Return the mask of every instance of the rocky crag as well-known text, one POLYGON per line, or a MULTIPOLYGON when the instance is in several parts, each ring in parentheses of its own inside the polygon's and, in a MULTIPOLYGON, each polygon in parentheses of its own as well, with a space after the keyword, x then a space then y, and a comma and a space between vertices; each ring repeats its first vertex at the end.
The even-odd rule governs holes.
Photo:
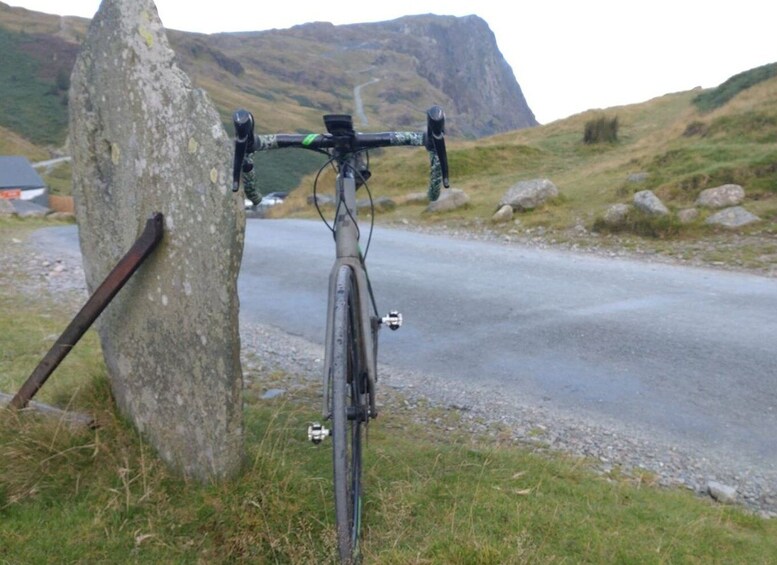
MULTIPOLYGON (((425 15, 404 17, 393 21, 337 26, 327 23, 314 23, 283 30, 245 34, 225 34, 212 37, 212 46, 233 56, 247 50, 256 54, 221 62, 222 67, 236 71, 235 63, 240 59, 268 74, 297 85, 299 92, 331 94, 333 104, 344 85, 363 84, 373 93, 366 104, 368 116, 394 116, 393 123, 411 125, 428 105, 436 102, 446 108, 451 127, 460 134, 476 137, 538 125, 511 68, 500 52, 494 35, 485 21, 474 15, 463 17, 425 15), (279 59, 263 58, 257 54, 283 52, 284 46, 305 49, 309 61, 302 67, 293 63, 294 58, 287 52, 279 59)), ((182 38, 183 48, 192 38, 182 38)), ((348 111, 347 106, 335 109, 348 111)), ((243 65, 239 73, 247 72, 243 65)))

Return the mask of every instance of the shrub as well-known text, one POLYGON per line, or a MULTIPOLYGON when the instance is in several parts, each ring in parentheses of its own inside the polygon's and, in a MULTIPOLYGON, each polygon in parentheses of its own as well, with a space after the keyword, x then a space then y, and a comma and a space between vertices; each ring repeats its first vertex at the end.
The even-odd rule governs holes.
POLYGON ((717 87, 702 93, 695 97, 693 102, 701 112, 709 112, 722 106, 742 91, 771 78, 777 76, 777 63, 772 63, 755 68, 733 76, 717 87))
POLYGON ((618 137, 618 131, 619 125, 617 116, 611 119, 605 116, 601 116, 586 123, 584 129, 584 144, 609 143, 613 143, 617 141, 618 137))
POLYGON ((700 121, 694 121, 688 124, 683 134, 684 137, 688 137, 699 136, 703 137, 707 135, 709 127, 704 122, 700 121))

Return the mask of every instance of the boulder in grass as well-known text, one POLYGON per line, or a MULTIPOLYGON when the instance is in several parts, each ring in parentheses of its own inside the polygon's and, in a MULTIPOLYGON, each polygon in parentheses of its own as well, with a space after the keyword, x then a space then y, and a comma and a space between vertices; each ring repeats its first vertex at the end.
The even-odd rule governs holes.
POLYGON ((669 214, 669 211, 662 201, 650 190, 645 190, 635 193, 633 200, 635 208, 647 214, 657 216, 664 216, 669 214))
POLYGON ((627 217, 632 208, 632 207, 626 204, 619 203, 613 205, 608 208, 603 217, 603 220, 605 224, 612 227, 616 227, 624 225, 627 217))
POLYGON ((722 210, 708 217, 705 222, 709 225, 716 225, 730 229, 735 229, 741 227, 760 221, 759 217, 751 213, 742 207, 731 207, 722 210))
POLYGON ((726 184, 721 186, 704 190, 699 195, 696 201, 697 206, 714 209, 718 209, 736 206, 742 203, 745 197, 745 191, 740 185, 732 184, 726 184))
POLYGON ((496 223, 504 223, 510 221, 513 217, 514 214, 513 209, 510 205, 503 205, 498 209, 492 217, 492 221, 496 223))
POLYGON ((558 197, 559 191, 555 184, 551 181, 547 179, 535 179, 531 180, 520 181, 508 189, 501 199, 498 206, 510 205, 515 211, 524 211, 534 209, 543 205, 547 200, 558 197))
POLYGON ((427 212, 434 213, 449 212, 467 206, 470 200, 469 196, 462 190, 457 188, 451 188, 449 189, 443 189, 440 193, 439 198, 435 201, 429 203, 426 209, 427 212))

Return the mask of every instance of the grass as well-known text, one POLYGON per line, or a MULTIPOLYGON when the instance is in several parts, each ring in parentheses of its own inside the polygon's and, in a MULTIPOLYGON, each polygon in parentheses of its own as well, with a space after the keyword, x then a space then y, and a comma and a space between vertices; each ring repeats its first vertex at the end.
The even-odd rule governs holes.
MULTIPOLYGON (((318 389, 293 374, 254 373, 245 394, 246 458, 240 477, 222 484, 202 485, 173 477, 140 436, 115 411, 95 334, 90 331, 41 391, 39 400, 93 414, 101 425, 97 430, 71 429, 55 421, 0 410, 0 563, 82 562, 141 563, 333 563, 335 553, 330 476, 331 452, 328 446, 312 447, 303 436, 306 424, 318 416, 318 389), (289 392, 270 401, 259 398, 265 388, 283 388, 289 392)), ((738 508, 717 506, 685 491, 658 488, 649 474, 628 476, 616 470, 609 475, 596 474, 588 461, 516 445, 508 434, 474 435, 458 429, 457 414, 405 403, 388 391, 387 408, 370 428, 365 474, 365 562, 376 563, 769 563, 777 552, 777 521, 762 520, 738 508), (426 425, 419 419, 429 409, 426 425)), ((70 302, 27 296, 17 291, 25 273, 0 270, 0 389, 11 393, 26 377, 74 312, 70 302)), ((24 247, 6 247, 42 223, 0 220, 0 239, 5 247, 4 260, 24 247)))
POLYGON ((43 177, 44 181, 49 189, 50 194, 62 196, 70 196, 72 193, 72 166, 70 162, 63 162, 52 167, 48 170, 44 172, 43 177))
MULTIPOLYGON (((618 142, 599 144, 584 144, 585 125, 603 114, 599 111, 590 111, 546 125, 472 141, 450 138, 448 144, 451 183, 471 196, 469 207, 444 214, 425 214, 424 206, 402 205, 377 217, 379 222, 445 226, 460 231, 487 231, 499 234, 533 237, 532 230, 543 229, 546 240, 584 247, 621 246, 624 237, 636 238, 634 245, 647 251, 706 262, 711 254, 702 247, 722 247, 715 262, 773 273, 772 253, 768 249, 777 231, 777 152, 773 141, 777 138, 777 77, 770 77, 741 88, 721 106, 702 113, 693 102, 701 94, 697 91, 670 94, 639 104, 606 109, 606 115, 618 118, 618 142), (743 206, 763 221, 731 232, 704 224, 709 212, 702 210, 698 221, 686 225, 678 221, 677 212, 693 206, 701 190, 729 183, 742 184, 747 195, 743 206), (490 220, 502 196, 514 183, 533 178, 548 178, 556 184, 562 196, 540 209, 515 215, 515 221, 505 225, 493 225, 490 220), (631 203, 635 192, 646 189, 654 191, 670 209, 670 217, 658 220, 635 214, 614 238, 596 236, 603 231, 602 217, 613 203, 631 203), (646 180, 637 184, 627 179, 636 172, 646 173, 646 180)), ((387 196, 400 203, 409 192, 424 192, 429 168, 423 151, 395 150, 373 154, 371 188, 375 196, 387 196)), ((313 181, 309 175, 284 205, 273 211, 273 215, 316 217, 305 201, 313 181)))
POLYGON ((40 63, 22 48, 26 45, 34 45, 38 38, 21 33, 16 33, 0 27, 0 50, 4 54, 0 61, 0 92, 4 93, 0 99, 0 126, 13 130, 26 139, 38 145, 59 145, 63 143, 67 134, 68 119, 67 112, 67 91, 59 89, 55 80, 41 76, 40 63))

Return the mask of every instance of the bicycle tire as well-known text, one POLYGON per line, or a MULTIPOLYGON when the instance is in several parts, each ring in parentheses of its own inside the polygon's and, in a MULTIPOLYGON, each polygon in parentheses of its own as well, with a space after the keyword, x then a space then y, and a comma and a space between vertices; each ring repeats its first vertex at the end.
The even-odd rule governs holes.
POLYGON ((350 267, 343 266, 338 272, 336 287, 333 326, 331 384, 333 459, 333 474, 335 501, 335 512, 339 555, 341 563, 358 563, 360 559, 360 545, 362 506, 362 450, 368 406, 366 399, 365 378, 361 346, 358 303, 354 283, 354 276, 350 267))

